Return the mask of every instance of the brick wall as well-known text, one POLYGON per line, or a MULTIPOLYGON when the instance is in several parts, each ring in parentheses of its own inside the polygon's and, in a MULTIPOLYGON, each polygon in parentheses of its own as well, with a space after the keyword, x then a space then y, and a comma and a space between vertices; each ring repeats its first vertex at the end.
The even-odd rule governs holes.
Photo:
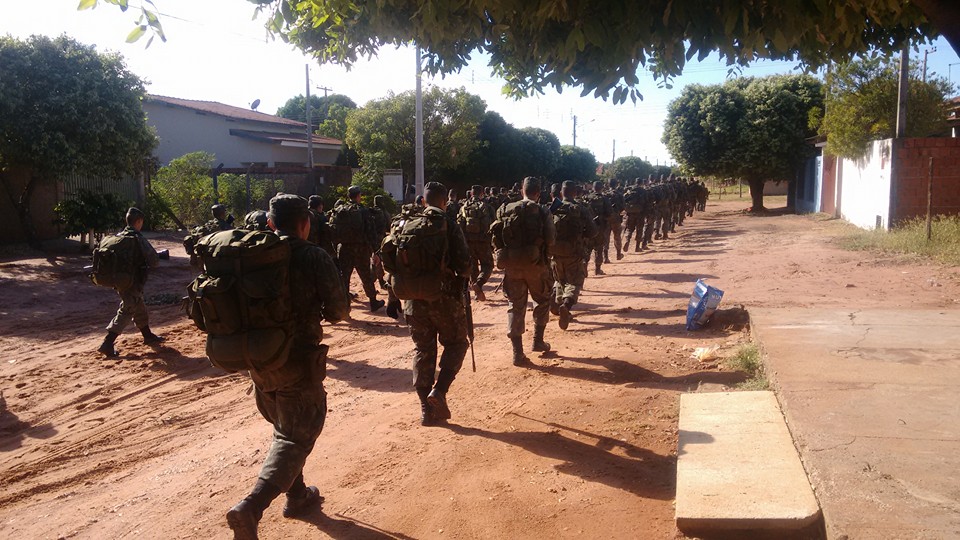
POLYGON ((926 215, 929 168, 929 159, 934 157, 933 180, 932 214, 960 215, 960 138, 909 138, 894 141, 894 181, 892 189, 891 223, 926 215))

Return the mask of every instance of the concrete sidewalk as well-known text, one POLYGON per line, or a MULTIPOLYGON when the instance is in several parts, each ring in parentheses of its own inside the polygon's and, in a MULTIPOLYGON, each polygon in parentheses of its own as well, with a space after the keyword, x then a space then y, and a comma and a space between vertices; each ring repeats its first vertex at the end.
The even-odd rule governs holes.
POLYGON ((764 350, 767 374, 777 394, 792 435, 820 503, 830 539, 925 539, 960 538, 960 325, 960 312, 953 310, 882 310, 848 311, 785 308, 750 310, 753 333, 764 350))

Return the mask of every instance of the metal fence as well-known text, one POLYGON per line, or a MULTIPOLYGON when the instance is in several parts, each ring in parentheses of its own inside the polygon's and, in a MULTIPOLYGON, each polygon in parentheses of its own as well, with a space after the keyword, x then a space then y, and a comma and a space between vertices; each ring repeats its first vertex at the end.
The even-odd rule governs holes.
POLYGON ((63 200, 73 200, 82 189, 98 194, 112 193, 131 203, 138 203, 141 197, 139 180, 133 177, 118 179, 94 178, 75 175, 70 175, 63 178, 63 200))

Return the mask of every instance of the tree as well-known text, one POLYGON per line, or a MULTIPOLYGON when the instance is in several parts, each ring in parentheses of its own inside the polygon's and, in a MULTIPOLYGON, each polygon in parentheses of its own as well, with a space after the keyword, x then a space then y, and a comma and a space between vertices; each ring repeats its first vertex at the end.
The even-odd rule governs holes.
POLYGON ((523 176, 531 176, 546 177, 556 169, 560 164, 561 153, 559 139, 553 132, 539 128, 527 127, 520 130, 520 157, 523 168, 523 176))
MULTIPOLYGON (((487 106, 479 96, 468 93, 465 89, 445 90, 434 87, 423 94, 425 176, 433 179, 464 164, 477 145, 477 130, 487 106)), ((380 166, 401 168, 408 179, 414 178, 415 92, 409 91, 369 102, 362 108, 350 112, 347 117, 346 143, 360 154, 362 165, 366 166, 374 155, 380 160, 380 166)))
POLYGON ((621 182, 638 178, 647 179, 649 175, 654 173, 654 166, 641 158, 632 156, 626 156, 617 159, 608 170, 609 177, 621 181, 621 182))
MULTIPOLYGON (((338 107, 348 110, 356 109, 357 105, 352 99, 345 95, 339 94, 333 94, 323 97, 310 95, 311 117, 312 132, 316 132, 329 117, 331 108, 338 107)), ((281 117, 306 123, 306 100, 304 95, 298 95, 287 100, 285 104, 278 109, 276 115, 281 117)))
MULTIPOLYGON (((898 62, 878 57, 861 59, 836 66, 827 77, 826 108, 820 132, 827 136, 826 151, 832 154, 853 159, 862 158, 870 141, 895 137, 898 95, 898 62)), ((913 66, 909 83, 906 133, 908 137, 926 137, 946 131, 946 97, 954 90, 944 78, 935 77, 923 82, 917 67, 913 66)))
POLYGON ((750 186, 754 212, 763 209, 763 185, 768 180, 783 181, 792 179, 799 167, 814 151, 805 140, 814 134, 815 116, 823 107, 823 91, 820 81, 806 75, 780 75, 756 79, 736 79, 720 85, 706 86, 692 85, 684 89, 681 96, 670 102, 662 140, 679 164, 694 175, 733 177, 745 180, 750 186))
POLYGON ((592 152, 586 148, 570 146, 562 146, 559 166, 550 173, 549 178, 552 182, 560 182, 568 180, 584 183, 593 181, 596 177, 596 171, 598 164, 596 158, 592 152))
POLYGON ((137 172, 156 144, 156 137, 148 127, 141 103, 145 93, 142 80, 127 69, 121 57, 115 54, 103 54, 66 36, 53 39, 36 35, 24 41, 7 36, 0 39, 0 175, 30 243, 36 245, 36 236, 29 212, 31 197, 38 183, 71 174, 119 179, 137 172), (30 178, 18 195, 12 192, 6 176, 14 167, 30 170, 30 178))
POLYGON ((486 2, 385 0, 376 3, 350 2, 301 2, 294 0, 251 0, 271 14, 267 28, 319 60, 347 65, 376 53, 383 46, 397 46, 413 42, 424 50, 428 72, 451 73, 464 67, 474 52, 489 53, 494 73, 507 79, 506 91, 515 96, 529 95, 550 87, 575 86, 616 102, 641 97, 636 89, 641 65, 663 81, 681 73, 686 63, 695 57, 700 61, 715 51, 729 65, 746 65, 758 59, 796 60, 814 68, 872 50, 895 51, 908 40, 915 43, 935 34, 934 27, 945 33, 956 50, 960 45, 960 5, 951 0, 915 0, 909 3, 884 0, 827 0, 773 3, 763 0, 705 3, 699 0, 664 0, 644 2, 592 2, 492 0, 486 2))

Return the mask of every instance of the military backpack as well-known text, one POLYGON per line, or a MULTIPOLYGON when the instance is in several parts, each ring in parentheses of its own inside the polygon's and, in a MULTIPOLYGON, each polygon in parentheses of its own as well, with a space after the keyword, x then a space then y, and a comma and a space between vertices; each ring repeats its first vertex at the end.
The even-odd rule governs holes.
POLYGON ((136 232, 126 230, 116 235, 105 236, 99 243, 93 254, 93 269, 89 276, 93 283, 100 286, 110 287, 120 291, 128 289, 133 285, 139 270, 144 265, 144 261, 139 240, 136 232))
POLYGON ((390 274, 389 282, 394 293, 400 300, 423 300, 432 301, 440 299, 448 262, 448 219, 444 212, 435 207, 421 208, 407 208, 392 221, 390 231, 381 244, 380 255, 384 270, 390 274))
POLYGON ((234 229, 215 233, 202 238, 195 248, 203 264, 203 271, 188 287, 188 314, 200 330, 207 333, 206 354, 214 365, 228 371, 254 370, 271 371, 281 367, 288 359, 293 337, 293 318, 289 277, 291 253, 289 243, 272 232, 234 229))
POLYGON ((556 231, 556 242, 551 253, 558 257, 582 257, 583 247, 583 213, 581 207, 574 203, 564 202, 553 212, 553 218, 556 231))
POLYGON ((341 243, 352 244, 362 243, 366 241, 365 230, 365 213, 363 207, 356 203, 349 201, 336 206, 331 213, 330 226, 334 233, 337 241, 341 243))
POLYGON ((459 220, 463 225, 463 230, 465 234, 472 236, 488 235, 492 221, 488 208, 483 202, 475 199, 471 199, 463 204, 460 211, 459 220))
POLYGON ((499 269, 528 267, 544 263, 544 240, 543 236, 545 212, 540 205, 535 202, 524 200, 502 206, 498 211, 498 220, 494 227, 494 239, 496 264, 499 269))

